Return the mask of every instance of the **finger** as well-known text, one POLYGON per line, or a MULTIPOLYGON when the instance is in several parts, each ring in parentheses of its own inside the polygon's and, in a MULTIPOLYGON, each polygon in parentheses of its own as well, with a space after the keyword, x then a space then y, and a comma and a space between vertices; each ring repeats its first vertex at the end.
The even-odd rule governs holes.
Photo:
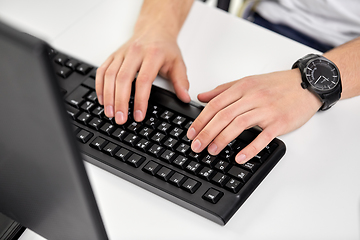
POLYGON ((115 79, 123 60, 122 57, 115 57, 105 72, 104 80, 104 84, 103 97, 104 103, 105 115, 110 118, 114 117, 114 107, 115 87, 115 79))
POLYGON ((192 125, 190 127, 187 133, 187 137, 191 140, 193 140, 200 132, 218 112, 238 100, 242 98, 242 93, 238 88, 234 87, 232 88, 227 89, 229 90, 223 92, 210 101, 195 120, 194 121, 192 125))
MULTIPOLYGON (((191 147, 194 152, 199 152, 203 150, 213 139, 217 138, 220 133, 230 126, 234 126, 230 124, 235 120, 235 119, 252 110, 254 106, 252 102, 246 104, 246 99, 241 99, 219 111, 200 132, 196 137, 192 143, 191 147)), ((238 129, 236 129, 229 135, 233 138, 229 139, 227 135, 225 141, 219 145, 226 145, 237 136, 232 134, 240 133, 238 129)), ((238 122, 238 119, 237 122, 242 132, 242 125, 248 122, 238 122)), ((216 145, 213 144, 210 151, 214 152, 216 145)), ((247 124, 244 128, 248 126, 247 124)), ((223 135, 220 137, 224 137, 223 135)))
POLYGON ((144 60, 141 66, 136 82, 134 105, 134 117, 135 121, 139 122, 143 120, 145 116, 147 108, 152 84, 158 73, 160 68, 163 63, 163 58, 156 58, 148 57, 144 59, 144 60))
POLYGON ((180 60, 178 59, 174 61, 174 65, 169 74, 171 80, 173 84, 175 92, 178 98, 182 101, 187 103, 191 101, 191 99, 188 92, 189 87, 189 83, 188 78, 186 72, 186 67, 182 59, 180 60))
POLYGON ((237 163, 242 164, 246 163, 247 161, 251 159, 255 156, 262 150, 278 135, 276 129, 271 127, 268 127, 263 130, 253 141, 236 155, 235 160, 237 163))
POLYGON ((208 147, 208 152, 212 155, 217 155, 232 141, 241 133, 246 129, 247 129, 256 125, 257 125, 256 112, 251 110, 249 111, 248 111, 243 114, 239 115, 225 128, 220 132, 210 144, 208 147))
POLYGON ((115 96, 115 119, 116 123, 121 125, 124 124, 127 120, 128 115, 129 103, 131 93, 132 83, 134 81, 136 74, 139 69, 141 64, 142 58, 139 54, 128 54, 124 60, 120 69, 116 77, 115 96))
POLYGON ((202 93, 198 94, 198 99, 199 101, 207 103, 208 102, 232 86, 235 82, 235 81, 233 82, 229 82, 218 86, 214 89, 207 92, 202 93))
POLYGON ((113 60, 114 59, 112 55, 97 69, 96 74, 96 83, 95 88, 98 99, 98 102, 102 105, 104 104, 103 101, 104 80, 105 73, 109 66, 113 60))

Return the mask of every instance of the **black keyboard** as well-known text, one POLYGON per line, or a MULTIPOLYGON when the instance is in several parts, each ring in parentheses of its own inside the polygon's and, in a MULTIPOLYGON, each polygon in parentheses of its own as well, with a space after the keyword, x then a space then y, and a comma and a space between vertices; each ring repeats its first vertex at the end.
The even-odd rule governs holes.
POLYGON ((151 93, 145 120, 141 122, 134 121, 132 113, 133 107, 133 91, 129 104, 128 121, 123 125, 117 125, 114 120, 105 116, 103 106, 99 105, 95 91, 95 82, 96 68, 88 64, 51 49, 50 54, 64 97, 66 109, 74 127, 74 133, 80 143, 80 149, 85 160, 121 177, 207 218, 224 226, 285 153, 285 144, 276 138, 255 157, 243 165, 236 164, 234 159, 235 155, 258 135, 259 131, 253 128, 246 130, 235 139, 217 156, 212 156, 205 150, 200 153, 195 153, 190 149, 191 142, 186 136, 187 129, 204 107, 193 102, 186 104, 177 99, 176 95, 153 85, 151 93))

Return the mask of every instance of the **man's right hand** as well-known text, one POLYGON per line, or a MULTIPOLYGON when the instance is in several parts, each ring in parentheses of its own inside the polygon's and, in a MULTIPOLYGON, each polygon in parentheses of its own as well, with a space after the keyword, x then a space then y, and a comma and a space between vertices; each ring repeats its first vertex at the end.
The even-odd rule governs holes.
MULTIPOLYGON (((135 121, 142 121, 145 117, 149 97, 152 84, 155 78, 158 74, 170 80, 173 84, 175 92, 179 99, 185 102, 190 102, 190 97, 188 93, 189 85, 186 73, 186 68, 179 48, 177 44, 177 36, 180 29, 193 1, 188 1, 189 4, 184 9, 184 14, 180 16, 168 16, 172 10, 176 11, 176 1, 170 0, 170 4, 163 0, 157 1, 152 0, 150 1, 145 1, 138 20, 135 27, 133 36, 122 46, 116 51, 98 68, 96 76, 96 92, 98 96, 99 103, 104 105, 105 115, 110 118, 115 117, 116 124, 124 124, 127 120, 128 110, 132 84, 138 72, 135 88, 134 107, 134 117, 135 121)), ((184 8, 184 2, 179 0, 179 4, 184 8)))

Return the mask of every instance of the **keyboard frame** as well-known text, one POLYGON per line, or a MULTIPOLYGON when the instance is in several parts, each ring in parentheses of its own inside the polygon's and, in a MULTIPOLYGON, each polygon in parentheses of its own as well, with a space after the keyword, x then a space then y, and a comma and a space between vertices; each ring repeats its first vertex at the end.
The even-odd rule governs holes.
MULTIPOLYGON (((86 144, 79 143, 79 148, 81 152, 83 160, 88 162, 122 178, 164 198, 183 207, 208 219, 221 225, 225 225, 268 174, 283 156, 286 150, 285 144, 277 138, 273 140, 278 146, 270 155, 267 159, 236 194, 207 181, 184 170, 177 168, 171 164, 154 157, 102 133, 71 119, 71 123, 78 127, 94 134, 86 144), (153 161, 178 172, 197 181, 201 182, 201 186, 196 192, 192 194, 141 170, 149 161, 153 161), (146 160, 142 163, 140 167, 136 168, 89 146, 92 140, 97 137, 101 137, 122 147, 129 149, 133 152, 146 157, 146 160), (214 204, 203 199, 202 196, 210 188, 214 188, 224 193, 218 203, 214 204)), ((171 92, 153 85, 152 88, 149 102, 161 105, 168 109, 172 109, 177 112, 191 119, 195 119, 204 107, 193 101, 188 104, 182 102, 171 92)), ((91 71, 85 75, 75 72, 65 79, 57 75, 61 87, 67 91, 64 98, 71 94, 75 88, 83 83, 90 75, 94 75, 96 69, 94 66, 91 71)), ((59 69, 59 65, 52 60, 55 71, 59 69)), ((257 134, 261 132, 257 129, 252 127, 251 131, 257 134)), ((70 58, 77 59, 70 56, 66 54, 70 58)))

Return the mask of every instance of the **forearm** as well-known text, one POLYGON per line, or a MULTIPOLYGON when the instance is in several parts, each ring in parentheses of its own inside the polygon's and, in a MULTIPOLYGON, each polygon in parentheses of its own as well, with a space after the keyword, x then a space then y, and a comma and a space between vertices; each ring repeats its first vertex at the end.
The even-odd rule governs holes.
POLYGON ((340 71, 342 83, 342 94, 341 99, 349 98, 360 95, 360 37, 359 37, 351 41, 333 49, 323 54, 325 56, 336 64, 340 71))
POLYGON ((176 37, 178 34, 189 12, 194 0, 144 0, 137 22, 135 26, 135 32, 146 28, 150 30, 154 27, 161 28, 176 37))

